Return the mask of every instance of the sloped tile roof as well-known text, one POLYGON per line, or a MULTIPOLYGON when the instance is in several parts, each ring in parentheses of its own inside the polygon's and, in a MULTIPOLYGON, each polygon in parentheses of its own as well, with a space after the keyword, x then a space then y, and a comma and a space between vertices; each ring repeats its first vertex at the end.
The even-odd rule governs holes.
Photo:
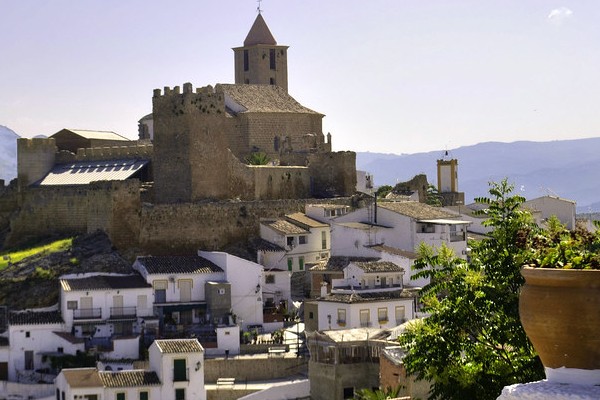
POLYGON ((127 160, 113 160, 91 161, 85 161, 66 164, 61 164, 54 166, 46 176, 35 184, 41 186, 68 185, 87 185, 95 181, 120 181, 128 179, 138 172, 143 167, 148 164, 148 160, 140 160, 131 159, 127 160))
POLYGON ((115 141, 131 141, 131 140, 112 131, 102 131, 90 130, 68 129, 64 129, 49 137, 53 138, 57 134, 61 132, 66 131, 73 133, 86 139, 106 140, 115 141))
POLYGON ((155 371, 137 370, 124 370, 122 371, 100 371, 98 374, 103 386, 112 388, 127 387, 149 386, 154 385, 160 385, 161 383, 155 371))
POLYGON ((270 31, 264 19, 259 12, 247 36, 244 41, 244 46, 252 46, 260 44, 267 45, 276 45, 277 43, 270 31))
POLYGON ((402 272, 405 270, 399 266, 392 262, 386 261, 369 261, 367 262, 352 262, 359 268, 368 273, 381 272, 402 272))
POLYGON ((81 278, 72 278, 60 279, 61 286, 64 291, 76 291, 122 289, 129 289, 148 288, 152 286, 144 280, 139 274, 133 274, 129 275, 97 275, 81 278))
POLYGON ((286 113, 295 113, 323 115, 303 106, 292 97, 281 87, 274 85, 244 84, 219 84, 225 94, 226 100, 228 98, 244 108, 243 112, 286 113))
POLYGON ((136 258, 145 268, 149 274, 162 274, 181 273, 202 274, 206 274, 219 272, 223 272, 223 269, 207 259, 200 256, 145 256, 136 258))
POLYGON ((263 221, 262 223, 281 233, 285 235, 308 234, 309 231, 301 227, 286 220, 272 220, 270 221, 263 221))
POLYGON ((73 388, 83 388, 98 387, 102 387, 103 385, 96 368, 76 368, 74 369, 63 369, 61 372, 64 376, 69 385, 73 388))
POLYGON ((252 242, 255 249, 259 251, 274 252, 284 252, 285 250, 284 248, 274 243, 268 241, 261 238, 257 238, 252 241, 252 242))
POLYGON ((329 225, 316 220, 311 218, 307 216, 303 213, 299 213, 288 214, 284 216, 293 223, 296 223, 304 226, 307 228, 317 228, 328 227, 329 225))
POLYGON ((378 292, 356 292, 349 294, 330 293, 326 296, 318 299, 321 301, 344 303, 359 303, 381 301, 414 297, 413 292, 402 290, 396 290, 398 291, 378 292))
POLYGON ((85 338, 81 337, 82 338, 76 337, 70 333, 66 332, 54 332, 52 333, 60 337, 68 342, 72 344, 78 344, 83 343, 85 342, 85 338))
POLYGON ((156 340, 155 342, 162 353, 185 353, 201 352, 205 351, 197 339, 171 339, 169 340, 156 340))
POLYGON ((378 203, 378 207, 418 220, 435 219, 455 219, 458 215, 447 212, 438 207, 434 207, 420 202, 409 201, 407 202, 382 202, 378 203))
POLYGON ((380 258, 366 257, 351 257, 337 256, 333 256, 328 259, 320 262, 309 270, 314 271, 333 271, 342 272, 344 268, 348 266, 350 262, 365 262, 376 261, 380 258))
POLYGON ((63 319, 58 311, 26 311, 24 312, 9 312, 8 320, 10 325, 33 325, 56 324, 64 323, 63 319))
POLYGON ((418 258, 418 254, 412 251, 403 250, 396 248, 380 244, 378 245, 366 246, 377 251, 384 252, 389 254, 398 255, 409 259, 413 259, 413 260, 418 258))

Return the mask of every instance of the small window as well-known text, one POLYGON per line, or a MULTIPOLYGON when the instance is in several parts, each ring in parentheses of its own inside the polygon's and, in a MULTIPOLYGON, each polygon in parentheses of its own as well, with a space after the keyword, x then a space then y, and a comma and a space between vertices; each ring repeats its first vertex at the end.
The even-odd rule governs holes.
POLYGON ((298 259, 299 263, 299 270, 304 270, 304 256, 300 256, 298 259))
POLYGON ((302 235, 300 236, 299 237, 299 244, 306 244, 307 242, 307 237, 306 235, 302 235))
POLYGON ((139 394, 139 400, 148 400, 149 398, 149 393, 146 391, 141 391, 139 394))
POLYGON ((62 347, 58 347, 57 349, 57 353, 63 354, 64 352, 64 348, 62 347))
POLYGON ((338 309, 337 312, 337 324, 340 326, 345 326, 346 324, 346 310, 344 309, 338 309))
POLYGON ((78 302, 76 301, 67 301, 67 309, 70 310, 74 310, 78 308, 78 302))
POLYGON ((218 290, 218 294, 220 295, 224 295, 225 293, 225 289, 223 288, 219 288, 218 290))
POLYGON ((321 232, 322 248, 323 250, 327 249, 327 241, 326 232, 324 231, 321 232))
POLYGON ((181 388, 177 389, 175 389, 175 400, 185 400, 185 389, 181 388))
POLYGON ((287 261, 288 267, 288 271, 292 271, 293 267, 293 258, 288 258, 287 261))
POLYGON ((360 319, 360 326, 363 327, 369 327, 371 326, 370 319, 370 310, 368 309, 362 309, 359 311, 360 319))
POLYGON ((26 331, 25 333, 25 337, 28 338, 30 338, 30 331, 26 331))
POLYGON ((116 400, 125 400, 126 398, 125 393, 123 392, 118 392, 120 393, 116 393, 116 400))
POLYGON ((248 71, 249 69, 249 61, 248 50, 244 50, 243 55, 244 71, 248 71))
POLYGON ((309 312, 309 319, 314 319, 314 314, 311 310, 311 312, 309 312))
POLYGON ((386 308, 378 308, 378 320, 380 324, 386 324, 388 321, 388 309, 386 308))
POLYGON ((396 324, 402 324, 404 321, 405 323, 405 307, 403 306, 396 306, 395 309, 395 314, 396 324))
POLYGON ((276 56, 275 49, 270 49, 269 53, 270 63, 270 68, 271 70, 275 70, 276 68, 276 56))
POLYGON ((265 283, 268 284, 274 284, 275 282, 275 275, 271 274, 269 274, 265 276, 265 283))
POLYGON ((286 237, 286 242, 287 246, 293 246, 294 244, 294 238, 293 236, 290 236, 286 237))
POLYGON ((275 79, 274 78, 270 78, 270 85, 275 85, 275 79))

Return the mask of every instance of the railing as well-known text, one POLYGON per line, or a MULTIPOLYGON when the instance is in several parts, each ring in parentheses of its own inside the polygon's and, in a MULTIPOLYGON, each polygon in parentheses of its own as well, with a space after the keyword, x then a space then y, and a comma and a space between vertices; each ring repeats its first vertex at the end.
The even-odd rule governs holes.
POLYGON ((339 319, 336 321, 339 326, 344 326, 346 325, 346 321, 345 319, 343 320, 339 319))
POLYGON ((189 381, 189 368, 184 369, 186 370, 179 370, 173 369, 173 382, 178 382, 189 381))
POLYGON ((136 317, 136 309, 135 305, 130 307, 111 307, 110 310, 110 314, 111 318, 118 317, 136 317))
POLYGON ((101 319, 102 317, 102 309, 100 308, 91 308, 87 309, 77 309, 73 310, 73 319, 77 320, 77 319, 81 320, 82 319, 101 319))
POLYGON ((363 322, 361 321, 360 323, 360 327, 371 327, 372 325, 372 323, 370 322, 363 322))

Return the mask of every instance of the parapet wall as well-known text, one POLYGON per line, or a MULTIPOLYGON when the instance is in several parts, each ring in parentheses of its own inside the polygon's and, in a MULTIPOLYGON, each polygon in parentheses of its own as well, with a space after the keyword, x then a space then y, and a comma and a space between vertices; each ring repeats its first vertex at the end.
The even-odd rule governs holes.
POLYGON ((54 165, 57 149, 54 138, 34 138, 30 139, 24 138, 17 138, 18 183, 20 188, 24 188, 33 183, 43 178, 51 169, 54 165))
POLYGON ((146 159, 151 160, 153 156, 153 145, 150 143, 145 143, 141 144, 134 142, 135 144, 124 146, 98 147, 78 149, 76 157, 76 161, 100 160, 121 159, 146 159))

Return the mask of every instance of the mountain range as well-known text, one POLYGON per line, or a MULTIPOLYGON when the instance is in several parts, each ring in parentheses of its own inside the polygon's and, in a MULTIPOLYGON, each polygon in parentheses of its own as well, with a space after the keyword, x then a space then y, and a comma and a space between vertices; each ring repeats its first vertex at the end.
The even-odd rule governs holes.
MULTIPOLYGON (((488 192, 489 182, 507 178, 510 183, 514 184, 516 192, 530 199, 546 195, 552 195, 576 201, 578 212, 600 211, 600 180, 598 176, 600 168, 600 138, 540 142, 522 141, 509 143, 487 142, 474 145, 461 147, 448 151, 448 157, 458 160, 458 190, 465 193, 465 203, 471 203, 475 197, 486 196, 488 192)), ((376 186, 406 181, 420 173, 426 174, 429 182, 437 186, 437 160, 445 157, 445 150, 422 153, 400 155, 363 152, 357 153, 357 169, 367 171, 373 175, 376 186)))
MULTIPOLYGON (((578 212, 600 212, 600 180, 598 176, 600 169, 600 138, 584 139, 541 142, 521 141, 509 143, 495 142, 487 142, 474 145, 461 147, 448 151, 448 157, 458 159, 458 179, 459 191, 465 192, 465 203, 471 203, 475 197, 487 195, 488 183, 506 178, 515 185, 516 191, 529 199, 545 195, 554 195, 576 201, 578 212)), ((429 182, 437 186, 437 160, 445 157, 445 150, 411 154, 391 154, 364 152, 357 152, 357 169, 366 171, 372 174, 376 185, 391 185, 408 180, 420 173, 426 174, 429 182)), ((17 139, 19 135, 7 127, 0 125, 0 179, 4 179, 7 185, 17 174, 17 139)))

